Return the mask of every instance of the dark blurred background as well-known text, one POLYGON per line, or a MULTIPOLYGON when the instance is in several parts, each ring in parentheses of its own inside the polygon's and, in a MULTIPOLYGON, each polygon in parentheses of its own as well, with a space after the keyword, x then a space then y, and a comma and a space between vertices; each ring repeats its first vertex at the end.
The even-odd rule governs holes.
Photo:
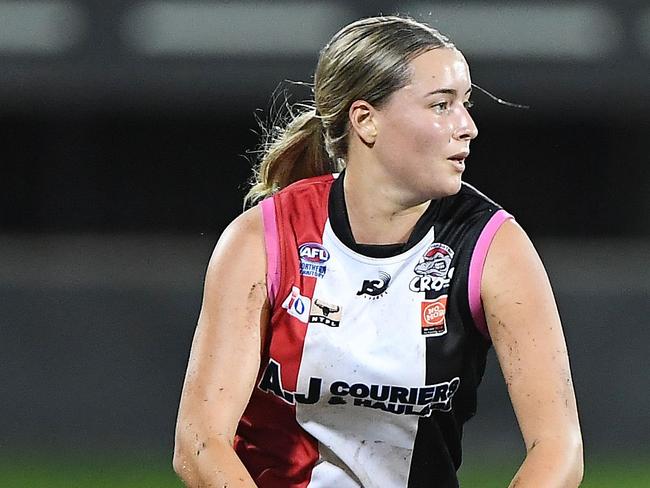
MULTIPOLYGON (((643 0, 563 2, 520 1, 326 2, 22 0, 0 2, 0 358, 0 452, 148 452, 171 457, 176 409, 200 301, 203 272, 219 233, 240 212, 260 131, 258 119, 267 120, 274 99, 297 102, 309 98, 309 90, 288 81, 310 82, 320 47, 342 26, 362 16, 402 12, 424 21, 448 34, 469 60, 474 82, 499 98, 531 107, 522 110, 497 103, 476 89, 473 112, 481 133, 473 146, 465 178, 511 211, 534 239, 551 277, 566 328, 588 458, 635 456, 647 460, 650 450, 648 355, 650 304, 650 163, 646 150, 650 133, 650 4, 643 0)), ((478 418, 468 424, 466 438, 468 461, 489 454, 520 459, 524 451, 494 355, 481 390, 478 418)))

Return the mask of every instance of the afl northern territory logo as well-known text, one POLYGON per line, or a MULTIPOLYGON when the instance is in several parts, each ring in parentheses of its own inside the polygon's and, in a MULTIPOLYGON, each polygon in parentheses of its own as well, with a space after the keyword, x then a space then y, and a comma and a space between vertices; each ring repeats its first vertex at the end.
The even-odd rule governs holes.
POLYGON ((326 269, 325 263, 329 260, 330 254, 325 247, 318 243, 312 242, 300 244, 298 251, 300 262, 300 274, 304 276, 311 276, 321 278, 325 275, 326 269))

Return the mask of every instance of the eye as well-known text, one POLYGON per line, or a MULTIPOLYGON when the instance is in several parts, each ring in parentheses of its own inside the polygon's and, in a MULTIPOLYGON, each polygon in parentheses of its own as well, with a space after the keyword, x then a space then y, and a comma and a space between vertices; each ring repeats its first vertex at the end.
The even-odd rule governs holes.
POLYGON ((474 102, 472 100, 468 100, 463 103, 465 104, 463 104, 466 109, 469 109, 473 107, 474 106, 474 102))
POLYGON ((449 109, 449 104, 447 101, 443 101, 435 104, 432 107, 436 113, 446 113, 449 109))

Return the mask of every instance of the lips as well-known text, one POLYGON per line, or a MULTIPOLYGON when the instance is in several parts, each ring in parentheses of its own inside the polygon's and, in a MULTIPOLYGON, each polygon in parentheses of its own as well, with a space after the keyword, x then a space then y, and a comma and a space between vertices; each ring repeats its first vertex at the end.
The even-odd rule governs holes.
POLYGON ((449 157, 447 159, 458 161, 462 161, 468 157, 470 153, 468 152, 470 151, 462 151, 464 152, 460 152, 449 157))

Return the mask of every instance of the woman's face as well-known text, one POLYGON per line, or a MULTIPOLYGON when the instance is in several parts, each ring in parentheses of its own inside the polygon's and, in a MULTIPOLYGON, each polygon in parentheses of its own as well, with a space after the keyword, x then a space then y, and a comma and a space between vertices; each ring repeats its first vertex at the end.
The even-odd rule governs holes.
POLYGON ((409 84, 393 93, 388 100, 376 113, 377 136, 373 148, 378 159, 400 190, 405 192, 405 197, 420 201, 452 195, 459 191, 471 140, 477 136, 478 130, 468 111, 471 82, 468 65, 459 50, 448 48, 439 48, 424 53, 411 60, 412 76, 409 84))

